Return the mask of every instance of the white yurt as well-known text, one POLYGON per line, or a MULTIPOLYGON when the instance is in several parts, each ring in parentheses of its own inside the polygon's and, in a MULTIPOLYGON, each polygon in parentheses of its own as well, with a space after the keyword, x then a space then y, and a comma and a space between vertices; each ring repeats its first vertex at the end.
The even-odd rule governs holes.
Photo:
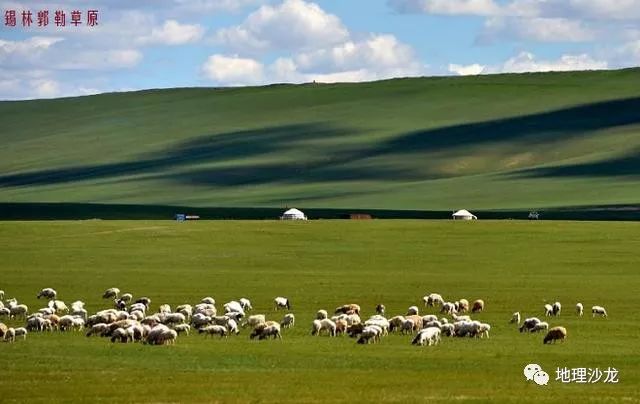
POLYGON ((474 215, 468 211, 463 209, 456 212, 452 214, 453 219, 456 220, 477 220, 477 216, 474 215))
POLYGON ((285 211, 280 218, 282 220, 307 220, 307 218, 305 214, 301 211, 295 208, 292 208, 285 211))

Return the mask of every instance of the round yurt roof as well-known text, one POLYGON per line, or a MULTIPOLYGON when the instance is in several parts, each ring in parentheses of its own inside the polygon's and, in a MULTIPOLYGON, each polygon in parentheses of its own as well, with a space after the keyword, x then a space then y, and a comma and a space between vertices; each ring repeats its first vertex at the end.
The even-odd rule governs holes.
POLYGON ((301 211, 295 208, 292 208, 285 211, 283 215, 300 216, 304 216, 304 213, 301 211))
POLYGON ((460 210, 454 213, 453 216, 458 217, 475 217, 475 215, 474 215, 468 211, 463 209, 464 210, 460 210))

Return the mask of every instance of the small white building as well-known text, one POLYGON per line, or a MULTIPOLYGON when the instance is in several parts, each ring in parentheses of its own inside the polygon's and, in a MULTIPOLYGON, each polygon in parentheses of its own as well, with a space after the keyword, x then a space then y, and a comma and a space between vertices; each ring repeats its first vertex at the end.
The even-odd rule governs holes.
POLYGON ((456 212, 452 214, 453 219, 456 220, 477 220, 477 216, 474 215, 468 211, 463 209, 456 212))
POLYGON ((301 211, 295 208, 291 208, 284 212, 280 218, 282 220, 307 220, 307 216, 301 211))

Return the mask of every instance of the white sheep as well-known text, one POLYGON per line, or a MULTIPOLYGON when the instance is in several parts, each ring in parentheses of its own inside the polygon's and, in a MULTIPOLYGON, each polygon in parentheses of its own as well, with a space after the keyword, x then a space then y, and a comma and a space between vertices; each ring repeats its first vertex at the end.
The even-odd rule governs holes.
POLYGON ((229 318, 226 324, 226 326, 230 334, 232 333, 237 335, 238 334, 240 333, 237 322, 234 319, 230 318, 229 318))
POLYGON ((161 304, 158 309, 158 313, 172 313, 170 305, 166 304, 161 304))
POLYGON ((607 313, 604 307, 600 306, 592 306, 592 317, 595 317, 596 315, 596 314, 602 317, 607 317, 607 313))
POLYGON ((312 326, 312 330, 311 335, 319 335, 323 330, 326 331, 329 336, 334 337, 336 336, 336 326, 335 322, 329 319, 325 319, 321 320, 313 320, 312 326))
POLYGON ((114 287, 107 289, 103 294, 103 299, 113 299, 117 298, 120 292, 120 289, 115 287, 114 287))
POLYGON ((382 331, 379 327, 375 326, 368 326, 363 329, 357 342, 359 344, 369 344, 372 340, 375 344, 375 342, 379 341, 382 331))
POLYGON ((395 316, 389 320, 390 326, 388 331, 393 332, 397 330, 402 330, 402 324, 403 324, 405 320, 404 316, 395 316))
POLYGON ((275 339, 277 338, 281 340, 282 338, 280 330, 280 325, 276 322, 272 321, 268 321, 268 322, 260 324, 253 330, 249 337, 252 339, 258 337, 259 340, 268 339, 268 337, 272 337, 275 339))
POLYGON ((7 342, 11 343, 15 342, 16 332, 14 328, 8 328, 4 335, 4 339, 6 343, 7 342))
POLYGON ((24 341, 26 339, 28 332, 26 328, 22 327, 15 329, 15 336, 17 337, 22 336, 24 341))
POLYGON ((523 323, 521 327, 519 329, 520 332, 528 332, 535 327, 535 325, 541 322, 537 317, 533 317, 531 318, 526 318, 523 323))
POLYGON ((455 314, 455 307, 454 303, 448 302, 444 302, 446 303, 442 304, 441 313, 446 313, 452 315, 450 314, 455 314))
POLYGON ((412 306, 408 308, 406 315, 419 315, 419 310, 417 306, 412 306))
POLYGON ((557 302, 557 301, 553 304, 552 308, 552 312, 554 316, 559 316, 561 311, 561 306, 560 302, 557 302))
POLYGON ((195 328, 199 328, 206 325, 210 324, 212 320, 212 318, 201 313, 195 313, 191 319, 191 323, 195 328))
POLYGON ((132 294, 130 293, 125 293, 120 296, 120 300, 126 303, 130 302, 133 298, 132 294))
POLYGON ((246 322, 243 325, 243 327, 250 326, 251 328, 255 328, 259 325, 265 323, 266 321, 265 315, 261 314, 255 314, 257 315, 252 315, 248 317, 246 322))
POLYGON ((427 346, 436 345, 442 340, 440 336, 442 331, 438 328, 435 328, 427 328, 422 330, 416 335, 412 341, 412 345, 417 345, 424 346, 426 342, 427 346))
POLYGON ((57 293, 53 288, 44 288, 38 293, 37 298, 38 300, 42 297, 46 298, 47 299, 56 299, 57 293))
POLYGON ((286 308, 287 310, 291 310, 291 305, 288 298, 284 297, 277 297, 274 299, 275 309, 276 310, 283 308, 286 308))
POLYGON ((9 304, 9 311, 10 309, 9 317, 13 319, 14 318, 26 318, 28 314, 28 308, 26 305, 22 304, 18 304, 16 303, 14 298, 9 304))
POLYGON ((89 337, 93 335, 104 336, 109 332, 109 325, 104 323, 99 323, 91 326, 91 327, 85 336, 89 337))
POLYGON ((480 323, 477 333, 476 337, 477 336, 481 338, 485 337, 488 338, 489 338, 489 331, 491 330, 491 326, 487 323, 480 323))
POLYGON ((178 324, 173 327, 174 330, 179 334, 184 332, 184 334, 185 332, 188 336, 191 329, 190 325, 188 324, 178 324))
POLYGON ((411 319, 404 319, 404 320, 401 326, 401 333, 404 334, 412 334, 413 332, 416 328, 415 322, 411 319))
POLYGON ((577 303, 576 306, 576 314, 581 317, 583 316, 584 307, 583 307, 582 303, 577 303))
POLYGON ((553 306, 549 304, 545 304, 544 306, 544 310, 545 316, 552 316, 553 314, 553 306))
POLYGON ((514 312, 510 321, 510 323, 515 323, 519 325, 521 321, 521 317, 520 312, 514 312))
POLYGON ((201 303, 213 305, 216 303, 214 298, 210 297, 206 297, 201 300, 201 303))
POLYGON ((463 315, 459 316, 454 313, 452 313, 451 316, 454 321, 454 322, 461 321, 471 321, 471 319, 469 315, 463 315))
POLYGON ((443 334, 450 337, 455 335, 455 325, 450 323, 446 323, 448 324, 443 324, 441 330, 442 334, 443 334))
POLYGON ((244 310, 241 304, 237 301, 231 301, 223 305, 225 313, 233 313, 231 312, 241 313, 244 317, 244 310))
POLYGON ((382 335, 388 335, 389 330, 390 326, 390 322, 384 317, 381 315, 374 315, 364 322, 364 325, 367 326, 375 325, 381 328, 382 330, 382 335))
POLYGON ((186 322, 186 318, 183 314, 179 313, 170 313, 168 314, 164 314, 164 318, 162 318, 162 323, 167 324, 182 324, 186 322))
POLYGON ((281 328, 292 328, 295 324, 295 317, 293 313, 290 313, 286 314, 281 322, 281 328))
POLYGON ((320 320, 327 319, 328 317, 328 313, 326 310, 322 309, 320 310, 318 310, 316 314, 316 319, 320 320))
POLYGON ((546 322, 541 322, 537 323, 529 330, 531 333, 538 332, 545 330, 548 330, 549 326, 550 325, 546 322))
POLYGON ((249 299, 245 298, 241 298, 240 297, 239 302, 241 306, 244 311, 249 311, 253 310, 253 308, 249 299))
POLYGON ((425 306, 433 306, 440 305, 444 304, 444 300, 441 295, 440 295, 436 293, 432 293, 424 297, 423 300, 425 304, 425 306))

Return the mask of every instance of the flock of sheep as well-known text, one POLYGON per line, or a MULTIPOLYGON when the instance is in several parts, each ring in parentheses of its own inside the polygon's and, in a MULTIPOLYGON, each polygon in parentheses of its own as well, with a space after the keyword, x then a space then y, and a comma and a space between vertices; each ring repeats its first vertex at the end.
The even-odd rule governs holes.
MULTIPOLYGON (((253 308, 249 299, 243 298, 225 303, 223 307, 224 312, 219 316, 213 297, 206 297, 196 304, 183 304, 172 310, 168 304, 161 304, 155 313, 150 312, 151 299, 143 297, 134 300, 130 293, 121 294, 118 288, 107 289, 101 297, 113 301, 113 306, 89 315, 83 301, 76 301, 67 306, 65 302, 57 299, 57 292, 51 288, 45 288, 38 293, 37 298, 49 300, 46 306, 30 314, 27 306, 19 303, 15 298, 6 300, 7 308, 3 305, 4 292, 0 290, 0 316, 7 316, 11 319, 25 319, 25 327, 12 328, 0 322, 0 339, 12 343, 19 337, 26 339, 28 332, 87 330, 86 337, 97 336, 109 338, 113 342, 140 342, 152 345, 174 344, 181 333, 189 334, 193 330, 207 337, 217 336, 221 338, 239 334, 241 328, 250 327, 249 339, 282 339, 282 330, 295 326, 295 315, 289 312, 279 321, 268 320, 264 314, 248 314, 253 308)), ((465 298, 454 302, 448 302, 435 292, 423 297, 424 306, 439 309, 441 317, 433 314, 420 315, 418 306, 410 306, 405 314, 387 318, 385 305, 377 305, 376 314, 363 321, 361 317, 361 307, 357 304, 347 304, 336 308, 330 318, 327 310, 319 310, 311 324, 311 336, 325 334, 332 337, 345 334, 355 339, 358 344, 376 343, 391 332, 413 335, 412 344, 422 346, 437 345, 443 336, 458 337, 489 338, 490 325, 471 318, 470 314, 482 312, 486 305, 480 298, 471 304, 465 298)), ((535 332, 546 330, 544 344, 566 339, 567 330, 560 326, 549 329, 549 324, 535 317, 527 318, 521 324, 521 315, 516 311, 509 322, 518 324, 520 332, 535 332)), ((274 300, 274 310, 292 310, 289 299, 277 296, 274 300)), ((561 304, 557 302, 552 305, 545 305, 545 316, 560 316, 561 304)), ((592 314, 607 317, 606 310, 600 306, 592 306, 592 314)), ((583 316, 583 305, 579 302, 575 307, 578 315, 583 316)))

